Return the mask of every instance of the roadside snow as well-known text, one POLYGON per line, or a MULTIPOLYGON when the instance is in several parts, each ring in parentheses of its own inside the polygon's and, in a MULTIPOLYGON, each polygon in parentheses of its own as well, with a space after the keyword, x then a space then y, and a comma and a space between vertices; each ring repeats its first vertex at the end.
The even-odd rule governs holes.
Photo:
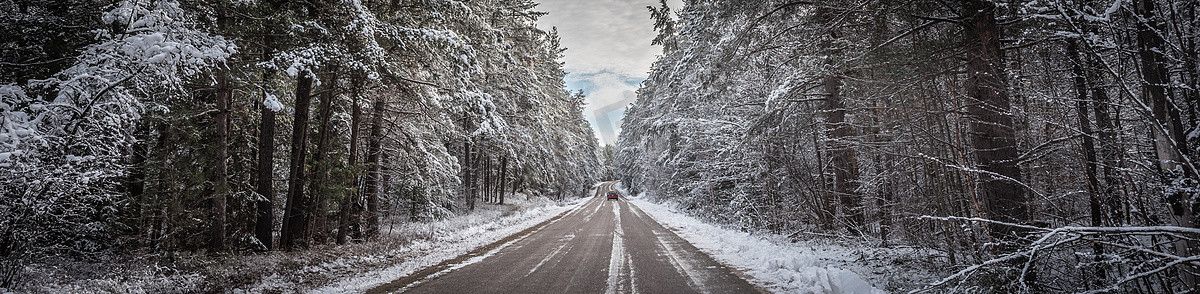
POLYGON ((777 240, 771 240, 739 231, 722 228, 683 214, 666 205, 649 202, 641 197, 628 197, 629 201, 663 225, 674 229, 677 234, 720 262, 742 270, 751 277, 750 282, 758 286, 776 293, 827 293, 831 294, 852 293, 874 294, 887 292, 874 287, 853 271, 831 266, 828 261, 837 259, 849 253, 837 250, 823 250, 818 252, 805 244, 790 243, 777 240))
POLYGON ((475 211, 440 220, 412 222, 402 216, 381 225, 381 236, 373 241, 340 245, 329 244, 317 245, 305 250, 223 255, 214 256, 198 252, 169 252, 156 255, 139 255, 135 258, 90 262, 61 260, 28 265, 24 270, 25 289, 0 289, 0 294, 7 291, 41 293, 293 293, 359 293, 378 285, 457 256, 521 231, 566 211, 580 207, 583 199, 563 202, 551 200, 544 197, 517 194, 506 198, 506 204, 479 203, 475 211))
MULTIPOLYGON (((395 265, 346 278, 310 292, 311 293, 360 293, 380 285, 409 275, 417 271, 456 257, 531 227, 569 210, 576 209, 589 198, 580 198, 561 205, 548 205, 521 211, 496 219, 479 223, 467 218, 471 215, 453 218, 447 221, 468 222, 473 224, 463 229, 455 230, 441 230, 434 228, 439 226, 460 227, 453 224, 431 225, 429 229, 437 235, 427 240, 418 240, 393 252, 387 257, 402 260, 395 265)), ((269 284, 269 279, 262 281, 269 284)))

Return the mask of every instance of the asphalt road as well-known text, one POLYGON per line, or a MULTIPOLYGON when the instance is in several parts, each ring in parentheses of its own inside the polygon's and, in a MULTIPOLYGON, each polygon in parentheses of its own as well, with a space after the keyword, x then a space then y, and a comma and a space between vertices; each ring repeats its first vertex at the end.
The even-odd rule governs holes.
POLYGON ((440 293, 761 293, 756 288, 624 200, 607 200, 605 194, 613 183, 600 184, 593 198, 581 207, 548 222, 465 256, 374 289, 369 292, 440 293))

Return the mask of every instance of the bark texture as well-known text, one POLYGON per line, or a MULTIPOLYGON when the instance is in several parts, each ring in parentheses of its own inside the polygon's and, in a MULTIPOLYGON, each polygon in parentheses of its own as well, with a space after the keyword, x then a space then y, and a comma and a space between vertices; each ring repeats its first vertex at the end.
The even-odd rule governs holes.
POLYGON ((306 246, 308 241, 307 233, 309 224, 307 198, 304 189, 307 177, 305 173, 307 149, 307 134, 312 85, 313 81, 308 72, 301 72, 297 79, 295 109, 293 116, 293 123, 287 197, 283 226, 281 230, 281 245, 286 251, 306 246))
MULTIPOLYGON (((970 135, 976 163, 981 171, 979 190, 984 197, 986 216, 997 221, 1022 224, 1028 220, 1028 209, 1026 201, 1026 189, 1021 183, 1021 170, 1017 165, 1018 153, 1012 115, 1010 111, 1011 103, 1006 81, 1004 59, 1000 44, 1000 28, 996 20, 995 4, 986 0, 969 0, 964 4, 964 16, 968 17, 964 23, 967 27, 967 42, 973 48, 968 55, 966 91, 968 96, 968 111, 973 118, 970 124, 970 135)), ((1016 241, 1022 231, 1010 226, 991 224, 988 229, 993 238, 1003 241, 1016 241)))

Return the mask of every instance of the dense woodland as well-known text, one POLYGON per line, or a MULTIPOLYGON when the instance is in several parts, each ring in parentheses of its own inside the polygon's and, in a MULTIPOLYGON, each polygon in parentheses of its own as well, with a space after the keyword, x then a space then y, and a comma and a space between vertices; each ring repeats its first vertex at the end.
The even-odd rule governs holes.
POLYGON ((1200 138, 1200 50, 1200 2, 1190 0, 886 1, 724 1, 690 0, 678 11, 666 6, 649 7, 663 52, 624 118, 614 168, 626 187, 649 197, 673 200, 697 214, 749 230, 775 232, 795 239, 826 238, 857 240, 878 246, 910 246, 939 252, 951 273, 926 290, 953 292, 1055 292, 1194 293, 1200 266, 1200 232, 1194 216, 1198 210, 1200 138))
POLYGON ((315 244, 369 241, 380 232, 380 222, 435 219, 470 212, 479 202, 501 203, 514 192, 558 198, 579 196, 598 179, 597 140, 582 115, 584 95, 565 90, 562 51, 556 32, 537 29, 535 3, 527 0, 469 1, 445 0, 361 1, 172 1, 172 0, 0 1, 0 202, 0 288, 10 287, 22 265, 54 258, 96 259, 115 254, 168 251, 235 252, 302 249, 315 244))
POLYGON ((582 113, 585 96, 566 89, 558 34, 535 27, 540 13, 532 0, 309 0, 303 1, 179 0, 0 0, 0 288, 12 288, 24 266, 63 259, 91 261, 168 251, 234 256, 377 240, 383 222, 424 221, 471 213, 480 203, 502 203, 515 192, 559 199, 581 195, 599 178, 615 176, 633 193, 678 203, 687 211, 746 231, 933 252, 948 273, 922 290, 933 292, 1059 292, 1196 293, 1200 265, 1200 147, 1200 3, 1194 0, 1080 0, 738 1, 686 0, 684 7, 649 6, 663 52, 626 113, 618 145, 601 149, 582 113))

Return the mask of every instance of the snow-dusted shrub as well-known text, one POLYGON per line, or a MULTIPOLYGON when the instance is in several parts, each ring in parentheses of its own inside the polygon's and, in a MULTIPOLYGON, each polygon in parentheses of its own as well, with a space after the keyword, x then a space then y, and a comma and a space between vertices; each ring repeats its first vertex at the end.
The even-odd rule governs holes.
POLYGON ((119 244, 112 233, 123 230, 120 219, 129 203, 123 194, 129 167, 126 161, 130 146, 139 140, 134 133, 144 113, 158 105, 155 101, 185 97, 181 85, 184 81, 201 77, 207 70, 222 63, 235 49, 230 42, 199 30, 176 1, 121 1, 101 18, 107 28, 96 28, 97 41, 83 50, 72 66, 48 79, 0 86, 0 165, 0 185, 3 195, 0 210, 0 259, 16 264, 35 256, 60 255, 87 257, 119 244))

